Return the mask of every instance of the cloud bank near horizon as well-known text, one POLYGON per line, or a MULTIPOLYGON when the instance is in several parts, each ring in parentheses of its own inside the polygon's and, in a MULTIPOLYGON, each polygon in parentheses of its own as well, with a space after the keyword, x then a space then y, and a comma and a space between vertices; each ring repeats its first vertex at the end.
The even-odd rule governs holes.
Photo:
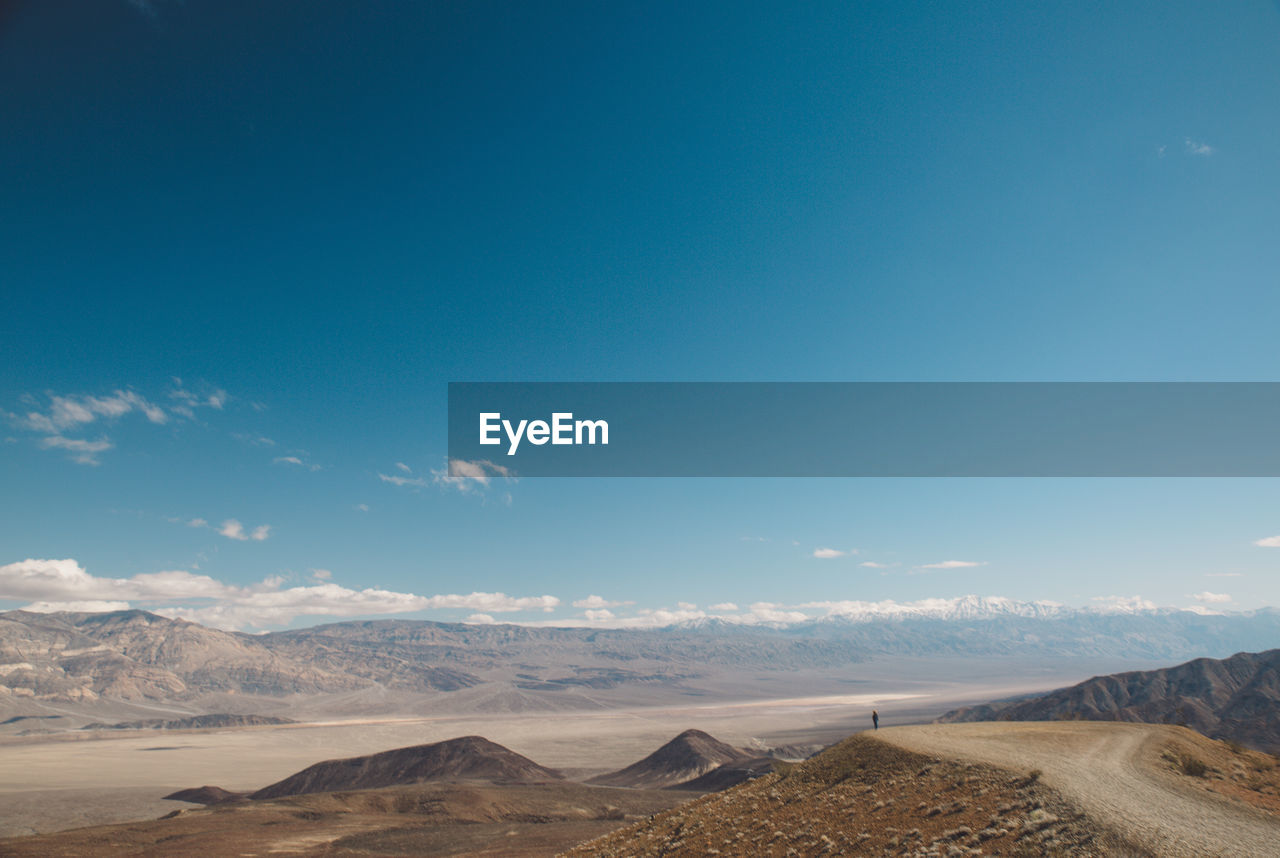
POLYGON ((235 585, 185 570, 170 570, 118 578, 93 576, 74 559, 31 559, 0 566, 0 599, 25 602, 21 609, 38 612, 99 612, 141 608, 160 615, 229 630, 283 628, 300 618, 349 618, 441 612, 463 613, 462 622, 612 629, 645 629, 706 622, 779 627, 834 620, 970 619, 999 616, 1052 617, 1081 610, 1093 613, 1135 613, 1169 609, 1221 614, 1217 607, 1232 601, 1230 594, 1204 592, 1191 595, 1192 604, 1182 607, 1162 606, 1140 596, 1095 596, 1087 607, 1076 609, 1054 601, 1022 601, 1004 597, 971 595, 903 601, 820 600, 791 604, 759 600, 742 607, 731 601, 717 602, 704 609, 693 603, 677 602, 674 607, 636 607, 633 600, 610 599, 596 594, 568 601, 552 595, 512 596, 499 592, 425 595, 373 587, 352 589, 335 582, 331 570, 313 570, 304 583, 291 584, 284 576, 270 576, 252 585, 235 585), (568 606, 579 612, 568 616, 544 617, 568 606), (506 620, 495 619, 496 614, 525 615, 506 620))
POLYGON ((230 585, 210 577, 180 570, 135 575, 129 578, 108 578, 91 575, 74 559, 29 559, 0 567, 0 599, 31 600, 23 609, 41 612, 120 610, 144 606, 153 613, 226 629, 283 627, 299 617, 352 617, 443 610, 482 611, 488 613, 552 611, 561 601, 550 595, 514 597, 501 593, 444 594, 427 596, 378 588, 350 589, 318 576, 315 583, 288 587, 284 578, 275 575, 250 586, 230 585))

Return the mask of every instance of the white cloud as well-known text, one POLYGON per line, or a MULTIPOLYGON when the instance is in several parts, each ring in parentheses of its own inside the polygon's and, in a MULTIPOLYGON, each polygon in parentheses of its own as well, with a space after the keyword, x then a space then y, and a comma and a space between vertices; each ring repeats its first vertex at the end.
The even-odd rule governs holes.
POLYGON ((856 553, 855 551, 848 551, 824 547, 814 549, 812 553, 813 557, 819 559, 833 559, 847 556, 856 553))
POLYGON ((225 390, 202 399, 192 396, 193 401, 179 398, 169 411, 133 390, 117 389, 108 396, 47 394, 48 406, 43 410, 31 410, 21 415, 7 414, 8 419, 18 427, 42 435, 39 444, 43 449, 60 449, 69 452, 73 461, 88 465, 100 464, 98 454, 115 446, 105 435, 95 440, 71 437, 68 432, 78 432, 99 421, 115 421, 131 413, 139 413, 152 424, 166 424, 171 418, 171 413, 191 418, 195 406, 221 407, 226 398, 225 390))
POLYGON ((390 475, 378 473, 380 480, 398 486, 410 486, 421 487, 426 485, 427 481, 423 478, 401 477, 403 476, 390 475))
POLYGON ((986 565, 986 562, 953 560, 949 560, 941 562, 921 565, 915 568, 922 569, 933 569, 944 570, 976 567, 986 565))
POLYGON ((700 610, 690 603, 678 603, 676 608, 640 609, 630 616, 621 616, 607 609, 593 609, 585 611, 582 617, 532 622, 523 624, 539 626, 568 626, 602 628, 626 628, 635 629, 658 628, 707 620, 716 620, 741 625, 782 625, 810 620, 809 614, 771 602, 755 602, 745 611, 740 612, 736 603, 723 602, 711 607, 711 612, 700 610))
POLYGON ((432 482, 443 487, 456 489, 461 492, 477 492, 488 487, 495 476, 509 481, 514 479, 511 470, 488 460, 475 460, 449 459, 443 469, 431 469, 432 482))
POLYGON ((859 564, 862 567, 876 569, 886 569, 895 567, 900 564, 894 563, 883 563, 871 561, 867 561, 859 564))
POLYGON ((49 395, 50 404, 47 412, 32 411, 19 420, 20 425, 37 432, 53 434, 92 423, 100 418, 115 419, 134 411, 140 411, 151 423, 162 424, 168 421, 168 416, 163 409, 133 391, 116 390, 110 397, 49 395))
POLYGON ((406 464, 402 462, 396 462, 395 467, 401 471, 406 474, 412 474, 412 469, 406 464))
POLYGON ((597 609, 612 608, 632 603, 620 601, 607 600, 600 596, 596 595, 590 595, 584 599, 574 600, 571 605, 576 608, 597 609))
POLYGON ((1257 540, 1253 543, 1255 546, 1273 548, 1280 548, 1280 535, 1278 535, 1257 540))
POLYGON ((804 609, 818 609, 824 611, 826 617, 857 621, 921 618, 968 618, 1001 615, 1028 616, 1055 615, 1062 607, 1059 603, 1045 601, 1021 602, 1003 597, 967 595, 954 598, 929 598, 907 602, 888 600, 873 602, 853 600, 818 601, 799 604, 793 607, 804 609))
POLYGON ((639 609, 635 616, 617 618, 609 621, 609 627, 628 628, 656 628, 708 618, 708 614, 699 610, 674 610, 666 608, 658 609, 639 609))
POLYGON ((244 531, 243 526, 238 520, 232 519, 228 519, 222 523, 219 533, 224 536, 230 539, 242 541, 249 539, 244 531))
POLYGON ((275 457, 272 463, 279 464, 285 464, 304 468, 313 472, 321 469, 321 466, 316 464, 307 462, 296 456, 290 455, 291 456, 275 457))
POLYGON ((39 444, 44 449, 63 449, 68 451, 72 454, 72 458, 76 463, 95 466, 101 464, 97 454, 112 448, 113 444, 104 438, 94 441, 90 441, 79 439, 70 439, 60 435, 50 435, 40 440, 39 444))
POLYGON ((785 606, 767 602, 756 602, 751 605, 749 609, 751 616, 762 622, 784 624, 802 622, 809 619, 808 615, 799 611, 786 609, 785 606))
POLYGON ((425 598, 424 609, 462 608, 490 612, 515 612, 535 610, 550 612, 561 603, 556 597, 546 595, 534 597, 511 597, 499 592, 493 593, 474 592, 467 595, 438 595, 425 598))
POLYGON ((324 581, 332 579, 332 572, 327 569, 316 568, 311 570, 312 578, 319 581, 324 581))
POLYGON ((263 627, 287 624, 297 616, 320 616, 337 617, 401 613, 445 609, 473 610, 483 614, 537 610, 549 612, 559 605, 559 600, 551 596, 529 597, 511 597, 501 593, 480 593, 425 596, 373 588, 354 590, 328 582, 282 589, 270 587, 246 588, 234 596, 204 607, 157 608, 158 614, 225 628, 263 627))
POLYGON ((186 523, 189 527, 198 528, 203 528, 208 526, 207 520, 198 517, 190 520, 186 523))
POLYGON ((370 511, 369 504, 361 503, 354 506, 357 511, 366 512, 370 511))
MULTIPOLYGON (((172 411, 188 418, 193 418, 195 409, 205 407, 222 410, 229 398, 226 391, 218 388, 206 388, 204 392, 199 394, 183 386, 182 378, 174 377, 174 387, 168 394, 173 403, 170 407, 172 411)), ((265 442, 269 445, 273 443, 268 439, 257 439, 265 442)), ((245 436, 235 436, 242 440, 250 440, 245 436)))
POLYGON ((39 601, 23 606, 22 610, 38 613, 71 612, 97 613, 123 610, 127 610, 130 606, 129 602, 118 601, 85 600, 81 601, 65 601, 61 602, 39 601))
POLYGON ((229 585, 207 576, 180 570, 141 574, 126 578, 103 578, 90 575, 74 560, 30 559, 0 567, 0 599, 25 600, 40 610, 121 610, 140 602, 163 616, 178 617, 222 628, 263 627, 286 624, 299 616, 355 616, 441 610, 465 610, 489 615, 506 612, 553 611, 561 602, 554 596, 511 597, 503 593, 446 594, 426 596, 372 587, 356 590, 325 580, 303 586, 284 587, 284 578, 275 575, 250 586, 229 585), (178 606, 174 602, 203 602, 178 606))
POLYGON ((0 599, 26 599, 43 602, 82 602, 92 600, 120 601, 131 600, 157 600, 195 598, 218 598, 233 594, 235 590, 206 576, 179 570, 135 575, 130 578, 98 578, 87 573, 74 559, 29 559, 0 567, 0 599))
POLYGON ((482 613, 475 613, 466 618, 463 622, 469 624, 481 624, 486 625, 493 624, 497 621, 491 615, 482 613))
POLYGON ((1205 143, 1192 140, 1191 138, 1185 138, 1185 149, 1188 154, 1207 157, 1212 155, 1216 152, 1215 148, 1205 143))
POLYGON ((1131 613, 1142 611, 1156 610, 1158 606, 1153 602, 1136 595, 1127 597, 1111 595, 1093 597, 1091 601, 1098 603, 1097 607, 1099 611, 1114 613, 1131 613))
POLYGON ((235 519, 227 519, 222 524, 218 531, 223 536, 236 541, 264 541, 270 536, 270 525, 261 525, 256 527, 250 532, 246 532, 242 523, 235 519))
POLYGON ((1193 595, 1190 597, 1203 604, 1220 604, 1232 601, 1232 597, 1227 594, 1215 593, 1208 591, 1204 591, 1193 595))

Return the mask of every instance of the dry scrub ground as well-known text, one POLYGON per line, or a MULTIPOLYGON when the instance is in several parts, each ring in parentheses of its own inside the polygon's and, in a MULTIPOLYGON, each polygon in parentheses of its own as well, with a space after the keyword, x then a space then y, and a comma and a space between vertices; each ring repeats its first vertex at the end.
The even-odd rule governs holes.
POLYGON ((1182 777, 1183 782, 1197 788, 1242 802, 1280 817, 1280 757, 1248 749, 1234 742, 1214 741, 1184 730, 1175 730, 1161 747, 1160 759, 1171 774, 1182 777))
POLYGON ((953 856, 978 855, 1042 856, 1147 855, 1100 829, 1040 782, 1036 773, 1015 774, 987 766, 946 761, 900 749, 864 734, 852 737, 811 760, 718 794, 713 793, 568 851, 571 858, 622 858, 626 856, 803 856, 838 855, 953 856))
POLYGON ((259 802, 247 801, 179 811, 165 819, 78 829, 47 835, 0 840, 0 855, 32 858, 118 856, 228 858, 246 856, 326 856, 475 855, 526 858, 550 856, 572 844, 606 833, 627 822, 663 810, 688 797, 675 792, 597 788, 574 784, 556 783, 533 785, 434 784, 352 792, 325 793, 259 802))

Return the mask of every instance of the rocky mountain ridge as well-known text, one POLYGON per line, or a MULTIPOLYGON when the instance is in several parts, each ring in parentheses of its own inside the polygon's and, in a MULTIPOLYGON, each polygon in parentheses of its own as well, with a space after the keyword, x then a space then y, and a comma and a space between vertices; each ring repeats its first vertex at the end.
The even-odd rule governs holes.
MULTIPOLYGON (((779 628, 718 622, 658 629, 553 628, 398 620, 352 621, 258 635, 214 629, 137 610, 102 613, 0 612, 0 714, 49 715, 36 704, 123 702, 179 704, 193 714, 270 711, 250 704, 251 697, 296 700, 331 695, 376 712, 386 695, 403 693, 434 699, 469 694, 492 710, 553 709, 576 694, 662 688, 677 694, 702 694, 697 681, 710 672, 756 677, 808 670, 834 675, 868 659, 900 657, 1075 657, 1164 660, 1264 648, 1280 638, 1280 612, 1269 610, 1230 615, 1151 611, 1123 614, 1042 609, 998 600, 950 600, 941 615, 864 619, 837 618, 779 628)), ((143 717, 120 712, 119 721, 143 717)))
POLYGON ((1095 677, 1070 687, 1025 699, 953 710, 938 720, 945 722, 1083 720, 1139 722, 1187 726, 1211 738, 1231 740, 1269 753, 1280 753, 1280 648, 1258 653, 1238 653, 1226 659, 1199 658, 1173 667, 1095 677))

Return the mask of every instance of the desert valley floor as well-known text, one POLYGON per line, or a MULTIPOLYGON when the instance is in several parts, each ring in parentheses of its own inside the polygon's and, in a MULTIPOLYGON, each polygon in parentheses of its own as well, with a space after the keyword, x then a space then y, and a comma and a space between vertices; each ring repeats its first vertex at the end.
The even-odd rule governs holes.
POLYGON ((825 745, 867 727, 871 709, 879 709, 886 725, 924 722, 955 706, 1057 687, 1109 669, 1107 662, 1065 664, 1052 669, 1015 660, 997 660, 960 672, 930 659, 864 664, 852 693, 802 695, 802 680, 788 687, 791 697, 729 701, 706 700, 578 711, 423 715, 402 713, 364 717, 313 719, 294 724, 221 730, 70 731, 0 736, 0 837, 41 833, 101 823, 154 818, 189 804, 161 799, 176 789, 210 784, 234 790, 254 790, 315 762, 468 735, 481 735, 575 778, 615 769, 645 755, 684 729, 697 728, 738 746, 825 745))

